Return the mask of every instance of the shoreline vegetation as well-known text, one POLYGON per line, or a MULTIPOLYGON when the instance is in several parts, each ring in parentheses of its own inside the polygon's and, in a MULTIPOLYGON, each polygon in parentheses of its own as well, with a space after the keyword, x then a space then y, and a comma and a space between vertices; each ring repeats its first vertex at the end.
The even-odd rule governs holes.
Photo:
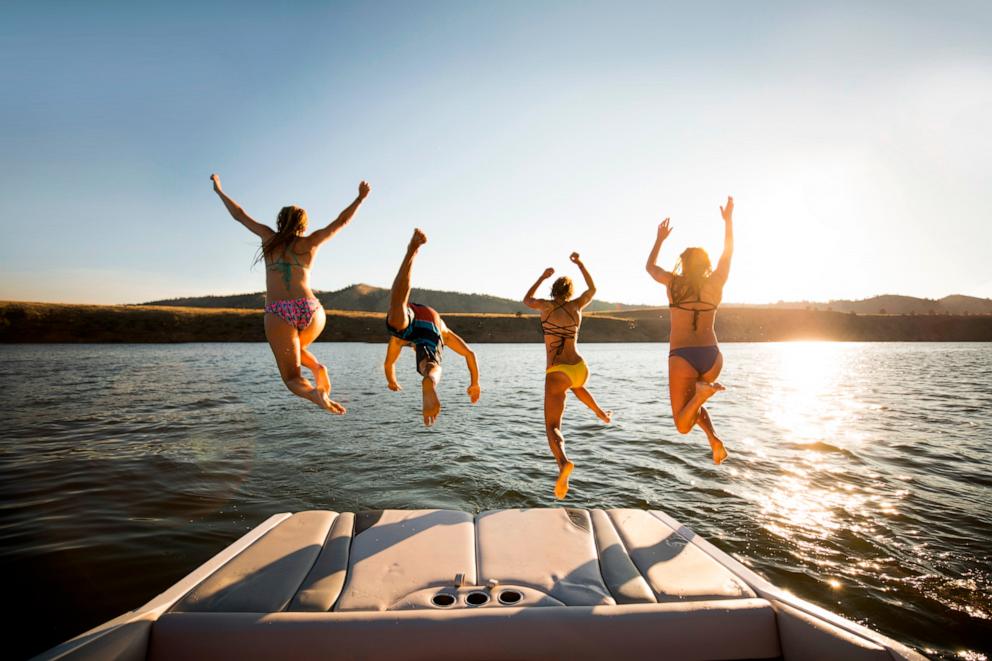
MULTIPOLYGON (((0 343, 168 343, 191 342, 265 342, 262 310, 241 308, 185 307, 166 305, 91 305, 0 301, 0 343)), ((715 326, 721 342, 753 342, 815 340, 842 341, 938 341, 981 342, 992 341, 992 314, 864 314, 816 309, 760 308, 728 305, 720 309, 715 326)), ((666 308, 633 308, 586 313, 582 329, 582 342, 667 342, 670 316, 666 308)), ((440 309, 449 326, 470 343, 542 343, 538 314, 518 313, 450 312, 440 309)), ((388 338, 382 312, 327 309, 327 326, 318 341, 385 342, 388 338)))

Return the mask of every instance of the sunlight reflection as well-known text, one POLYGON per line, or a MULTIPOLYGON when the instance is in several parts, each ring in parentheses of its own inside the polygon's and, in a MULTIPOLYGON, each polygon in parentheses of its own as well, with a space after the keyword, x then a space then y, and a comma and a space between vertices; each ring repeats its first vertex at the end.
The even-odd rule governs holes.
POLYGON ((850 512, 860 509, 867 499, 861 495, 848 492, 812 488, 806 480, 793 477, 781 477, 776 488, 763 496, 761 504, 763 513, 766 517, 766 529, 779 536, 788 539, 795 539, 798 532, 819 536, 823 532, 835 530, 843 525, 837 518, 835 512, 850 512))
POLYGON ((771 405, 768 414, 774 424, 784 430, 791 440, 802 443, 815 443, 834 438, 843 431, 841 425, 850 418, 850 413, 829 395, 835 395, 842 365, 841 354, 843 350, 834 343, 824 342, 794 342, 781 345, 777 379, 770 395, 771 405))

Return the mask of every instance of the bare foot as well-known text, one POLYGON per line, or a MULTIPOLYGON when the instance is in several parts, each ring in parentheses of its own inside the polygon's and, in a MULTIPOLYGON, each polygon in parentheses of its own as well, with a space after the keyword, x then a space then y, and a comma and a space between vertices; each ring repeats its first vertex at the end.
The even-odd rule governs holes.
POLYGON ((557 479, 554 490, 555 500, 561 500, 567 495, 569 488, 569 477, 574 468, 574 463, 570 461, 566 461, 564 465, 560 469, 560 473, 557 479))
POLYGON ((432 380, 425 378, 422 385, 423 397, 423 414, 424 424, 429 427, 434 424, 441 410, 441 405, 436 392, 436 388, 432 380))
POLYGON ((318 369, 314 371, 314 375, 317 385, 317 389, 326 394, 331 393, 331 383, 329 377, 329 373, 325 365, 319 363, 318 369))
POLYGON ((707 399, 718 392, 726 390, 726 388, 717 382, 709 383, 702 381, 697 381, 695 385, 696 390, 696 394, 704 396, 707 399))
POLYGON ((596 414, 599 419, 604 423, 609 424, 612 420, 612 414, 613 414, 612 410, 603 412, 604 411, 600 410, 596 414))
POLYGON ((718 438, 714 437, 709 439, 713 455, 714 464, 719 465, 727 458, 728 454, 722 442, 718 438))
POLYGON ((409 244, 408 250, 415 251, 422 245, 427 244, 427 238, 423 231, 416 227, 409 244))
POLYGON ((315 388, 309 394, 307 398, 314 402, 315 404, 331 413, 338 415, 342 415, 346 413, 345 407, 330 399, 327 394, 315 388))

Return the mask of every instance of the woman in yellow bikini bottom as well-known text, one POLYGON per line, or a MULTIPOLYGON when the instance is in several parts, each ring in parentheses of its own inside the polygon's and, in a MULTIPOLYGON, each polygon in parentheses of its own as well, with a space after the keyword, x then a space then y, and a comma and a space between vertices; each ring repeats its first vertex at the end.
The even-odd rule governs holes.
POLYGON ((577 337, 582 317, 582 310, 591 302, 595 289, 592 279, 576 252, 569 258, 580 270, 586 282, 587 291, 573 299, 572 281, 567 277, 561 277, 553 283, 551 300, 535 298, 538 287, 555 272, 549 267, 525 295, 524 302, 528 307, 539 311, 546 349, 546 369, 544 410, 546 432, 550 448, 560 471, 554 489, 555 499, 563 499, 569 490, 569 477, 575 466, 566 456, 564 439, 561 429, 567 394, 569 390, 604 422, 609 424, 612 413, 601 409, 589 391, 584 387, 589 377, 589 369, 577 349, 577 337), (566 379, 561 378, 557 373, 565 374, 566 379))
POLYGON ((554 372, 561 372, 568 376, 571 381, 571 388, 580 388, 584 386, 589 376, 589 370, 584 360, 580 360, 577 364, 567 364, 563 363, 553 365, 547 368, 546 374, 550 374, 554 372))

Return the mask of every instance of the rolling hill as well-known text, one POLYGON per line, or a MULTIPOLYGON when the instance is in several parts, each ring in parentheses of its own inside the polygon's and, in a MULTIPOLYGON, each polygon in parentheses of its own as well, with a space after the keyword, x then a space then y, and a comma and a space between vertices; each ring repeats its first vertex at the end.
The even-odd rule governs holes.
MULTIPOLYGON (((500 313, 507 314, 533 312, 520 301, 482 294, 473 294, 414 288, 411 294, 411 300, 428 304, 442 313, 456 312, 467 313, 500 313)), ((360 283, 335 291, 327 292, 319 291, 315 292, 325 309, 376 312, 385 312, 388 308, 390 290, 360 283)), ((264 307, 264 292, 246 294, 178 298, 148 302, 141 305, 177 307, 256 309, 264 307)), ((587 309, 591 311, 611 311, 619 309, 643 308, 648 306, 634 306, 594 300, 587 309)))
POLYGON ((920 315, 935 314, 967 315, 974 314, 992 314, 992 299, 987 299, 961 295, 951 295, 938 299, 931 299, 897 295, 882 295, 860 300, 832 300, 825 303, 805 301, 799 302, 781 302, 767 306, 756 306, 783 309, 816 309, 843 312, 853 312, 857 314, 916 314, 920 315))
MULTIPOLYGON (((874 315, 895 314, 981 315, 992 314, 992 300, 962 295, 951 295, 938 299, 931 299, 893 295, 882 295, 860 300, 833 300, 826 302, 800 301, 742 305, 726 302, 723 307, 770 309, 805 309, 874 315)), ((453 312, 507 314, 531 312, 521 301, 482 294, 475 294, 414 288, 410 299, 428 304, 445 314, 453 312)), ((325 309, 376 312, 385 312, 388 306, 389 290, 365 284, 356 284, 339 290, 315 292, 325 309)), ((175 307, 249 309, 261 309, 264 305, 264 292, 245 294, 178 298, 146 302, 141 305, 175 307)), ((613 312, 644 309, 653 306, 624 304, 594 300, 586 311, 593 312, 613 312)))

